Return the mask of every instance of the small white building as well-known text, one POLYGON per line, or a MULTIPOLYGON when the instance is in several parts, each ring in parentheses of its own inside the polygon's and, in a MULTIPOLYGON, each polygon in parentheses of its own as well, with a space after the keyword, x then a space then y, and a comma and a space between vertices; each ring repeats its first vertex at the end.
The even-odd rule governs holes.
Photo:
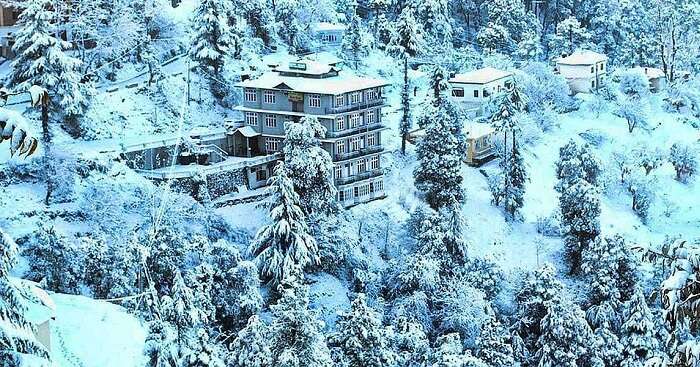
POLYGON ((632 69, 638 71, 646 75, 649 81, 649 87, 652 92, 657 92, 662 89, 664 89, 667 83, 667 79, 662 69, 650 67, 643 67, 638 67, 632 69))
POLYGON ((492 95, 496 94, 510 86, 513 80, 513 73, 489 67, 484 68, 461 74, 457 74, 450 78, 449 81, 451 88, 451 96, 455 102, 463 103, 468 112, 474 115, 478 115, 482 113, 483 107, 490 99, 492 95))
POLYGON ((465 127, 465 132, 467 139, 467 153, 464 160, 469 166, 478 166, 491 159, 495 156, 494 141, 496 135, 496 131, 490 124, 484 123, 480 123, 468 122, 465 127))
POLYGON ((606 55, 591 51, 576 52, 569 56, 560 58, 556 60, 556 71, 566 79, 573 94, 580 93, 588 93, 598 88, 606 77, 607 73, 607 63, 608 59, 606 55))
POLYGON ((338 47, 342 45, 343 38, 347 28, 345 25, 336 23, 320 22, 313 25, 313 30, 317 41, 322 49, 338 47))

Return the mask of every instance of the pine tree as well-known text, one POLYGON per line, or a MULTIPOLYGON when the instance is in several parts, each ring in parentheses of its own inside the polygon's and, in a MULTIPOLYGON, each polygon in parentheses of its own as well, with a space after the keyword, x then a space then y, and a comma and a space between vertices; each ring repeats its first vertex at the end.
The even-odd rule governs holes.
POLYGON ((456 262, 462 264, 467 261, 468 250, 469 246, 464 236, 464 232, 468 229, 462 214, 462 207, 455 198, 450 205, 444 208, 441 212, 443 219, 444 237, 444 241, 448 252, 456 262))
POLYGON ((416 19, 420 24, 425 33, 427 39, 429 39, 429 43, 439 45, 439 44, 452 46, 452 30, 450 9, 448 0, 417 0, 411 5, 414 5, 416 19))
POLYGON ((348 55, 347 59, 351 60, 356 71, 358 69, 358 65, 363 57, 367 55, 368 51, 364 39, 362 26, 360 18, 355 11, 350 20, 350 23, 343 37, 342 48, 344 54, 348 55))
POLYGON ((177 353, 176 338, 175 331, 169 323, 165 322, 157 317, 148 324, 148 333, 144 345, 144 353, 147 359, 146 363, 146 367, 179 367, 177 353))
POLYGON ((224 18, 226 12, 220 0, 204 0, 199 2, 195 10, 193 18, 191 22, 193 27, 193 38, 192 42, 193 46, 190 51, 190 55, 192 59, 199 63, 200 68, 204 70, 212 69, 215 76, 218 76, 224 64, 229 45, 235 43, 230 39, 232 35, 224 18))
POLYGON ((227 367, 220 355, 221 353, 216 343, 214 343, 205 328, 202 327, 197 329, 197 332, 194 345, 193 347, 183 359, 182 367, 227 367))
POLYGON ((230 346, 231 353, 227 359, 230 367, 269 367, 273 366, 272 361, 273 357, 269 337, 269 327, 264 323, 260 319, 256 314, 248 320, 246 327, 239 331, 236 337, 230 346))
POLYGON ((26 275, 28 279, 43 283, 50 290, 67 293, 77 294, 82 274, 82 255, 73 242, 56 231, 54 227, 46 227, 42 224, 37 232, 32 236, 24 249, 23 254, 29 260, 29 269, 26 275))
POLYGON ((177 348, 179 352, 177 357, 182 357, 185 353, 188 345, 189 333, 192 328, 202 322, 206 321, 206 316, 195 300, 195 296, 191 288, 186 285, 180 271, 176 269, 170 294, 163 296, 161 300, 161 308, 163 320, 170 323, 175 327, 176 335, 175 334, 177 348))
POLYGON ((583 311, 575 304, 567 300, 551 303, 547 315, 541 320, 541 334, 537 343, 537 351, 535 355, 538 367, 579 367, 591 354, 590 343, 595 336, 586 322, 583 311))
POLYGON ((416 56, 424 47, 424 40, 422 36, 422 30, 416 20, 414 14, 412 7, 408 6, 402 10, 396 23, 393 35, 388 47, 389 52, 398 57, 403 61, 404 77, 404 82, 401 96, 402 102, 402 116, 399 128, 402 138, 402 142, 401 153, 405 154, 406 141, 411 128, 411 123, 409 93, 408 66, 408 59, 416 56))
POLYGON ((17 252, 17 246, 10 236, 0 229, 0 360, 9 367, 19 367, 30 361, 32 366, 42 367, 51 365, 49 353, 45 347, 37 341, 32 330, 32 326, 26 318, 26 311, 25 300, 20 292, 9 278, 9 272, 15 264, 17 252))
POLYGON ((272 7, 268 6, 267 0, 245 0, 247 1, 233 2, 232 1, 231 6, 237 5, 236 11, 240 11, 240 13, 245 19, 248 25, 252 30, 253 36, 260 39, 265 46, 269 46, 273 39, 273 32, 275 19, 275 16, 272 11, 272 7))
POLYGON ((31 86, 39 86, 49 91, 51 108, 62 116, 72 119, 83 114, 88 107, 88 94, 80 81, 79 69, 80 61, 68 55, 65 51, 70 48, 70 44, 55 37, 59 21, 58 16, 50 0, 32 0, 25 3, 26 7, 20 17, 19 22, 23 26, 13 34, 15 42, 13 49, 16 56, 11 65, 10 72, 7 78, 7 86, 21 92, 27 92, 31 86))
POLYGON ((280 162, 275 168, 274 174, 270 180, 270 185, 268 189, 270 194, 269 204, 269 212, 272 222, 259 230, 252 242, 249 250, 256 259, 257 265, 264 277, 269 278, 273 285, 279 284, 297 266, 303 268, 310 265, 318 263, 317 245, 309 230, 304 213, 300 207, 299 197, 293 188, 293 184, 284 163, 280 162))
POLYGON ((659 343, 655 336, 653 317, 647 305, 644 295, 640 289, 637 289, 633 296, 625 305, 625 319, 620 330, 620 341, 623 347, 623 360, 621 364, 622 367, 634 367, 643 366, 646 361, 657 353, 659 347, 659 343))
POLYGON ((308 286, 301 284, 301 271, 297 268, 287 277, 279 287, 278 292, 282 295, 276 304, 270 306, 272 316, 269 339, 273 359, 272 366, 297 367, 313 366, 324 367, 329 367, 333 365, 325 339, 321 329, 321 322, 316 319, 316 315, 309 309, 308 286))
POLYGON ((580 177, 590 184, 596 186, 598 185, 598 180, 601 170, 601 164, 599 159, 592 153, 592 148, 586 144, 580 147, 574 140, 571 140, 559 149, 559 159, 556 164, 556 175, 558 182, 555 187, 560 193, 577 181, 580 177))
POLYGON ((395 331, 391 334, 393 350, 397 353, 398 366, 422 366, 426 364, 431 350, 427 336, 421 325, 405 317, 399 317, 394 322, 395 331))
POLYGON ((512 347, 508 342, 508 334, 494 315, 490 315, 482 326, 481 333, 477 341, 478 350, 477 357, 487 362, 490 367, 509 367, 514 365, 513 351, 512 347))
POLYGON ((583 48, 588 48, 590 45, 591 35, 585 27, 581 26, 581 23, 573 16, 564 20, 556 26, 556 33, 550 36, 548 41, 549 53, 552 58, 573 54, 576 50, 583 48))
POLYGON ((473 356, 469 350, 464 350, 458 333, 450 333, 437 338, 436 342, 437 346, 431 358, 432 362, 431 367, 487 367, 491 366, 480 359, 473 356))
POLYGON ((352 302, 350 312, 341 315, 336 326, 336 332, 330 337, 330 345, 340 349, 345 358, 345 367, 372 367, 391 366, 395 361, 395 356, 389 346, 381 320, 381 315, 366 305, 365 294, 358 294, 357 298, 352 302))
POLYGON ((562 225, 564 229, 564 236, 566 257, 571 273, 574 274, 580 272, 582 254, 596 239, 600 232, 600 225, 599 221, 600 213, 600 194, 598 189, 582 179, 579 180, 567 188, 560 196, 560 202, 559 206, 562 217, 562 225))
POLYGON ((286 170, 294 186, 294 190, 299 196, 299 204, 307 215, 318 213, 330 213, 335 209, 336 205, 335 199, 337 191, 334 184, 332 159, 329 153, 321 147, 320 139, 325 137, 326 131, 317 118, 305 116, 299 123, 287 123, 285 127, 286 133, 285 143, 283 148, 286 170))
POLYGON ((417 150, 419 164, 414 171, 414 176, 416 188, 424 192, 426 201, 432 208, 438 210, 455 202, 464 203, 464 191, 462 187, 463 178, 461 172, 463 155, 466 149, 466 139, 462 130, 462 122, 455 106, 445 94, 448 88, 446 83, 447 77, 445 71, 436 66, 431 72, 432 95, 419 120, 419 124, 425 131, 425 136, 419 140, 417 150))
POLYGON ((522 287, 516 296, 517 306, 517 321, 515 326, 519 338, 521 338, 527 351, 536 351, 536 344, 542 333, 542 321, 548 313, 551 305, 559 301, 563 297, 564 285, 555 278, 555 270, 553 266, 546 264, 533 273, 528 274, 522 287))
POLYGON ((523 205, 524 187, 528 179, 523 159, 518 144, 516 136, 520 131, 518 115, 525 110, 526 102, 521 90, 517 85, 513 85, 494 98, 493 105, 495 109, 490 118, 491 122, 498 131, 503 134, 504 142, 500 165, 502 172, 500 181, 503 186, 495 196, 501 198, 496 202, 502 202, 506 211, 508 220, 515 220, 520 209, 523 205), (508 136, 509 132, 511 141, 509 145, 508 136))

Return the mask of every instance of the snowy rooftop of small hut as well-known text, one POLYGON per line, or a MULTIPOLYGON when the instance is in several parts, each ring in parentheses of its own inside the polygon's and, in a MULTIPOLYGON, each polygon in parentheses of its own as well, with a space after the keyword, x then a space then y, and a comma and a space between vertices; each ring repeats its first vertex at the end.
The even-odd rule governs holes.
POLYGON ((588 50, 576 52, 571 55, 566 57, 560 58, 557 61, 558 64, 569 65, 591 65, 599 62, 608 60, 607 56, 603 54, 588 50))
POLYGON ((484 84, 504 78, 512 75, 511 72, 501 70, 490 67, 480 69, 461 74, 457 74, 448 81, 453 83, 466 84, 484 84))
POLYGON ((472 122, 466 124, 464 132, 466 133, 468 138, 474 139, 492 134, 495 130, 490 124, 484 123, 476 123, 472 122))
POLYGON ((314 25, 314 30, 319 31, 343 31, 347 29, 347 26, 343 24, 338 23, 324 22, 319 22, 314 25))
POLYGON ((648 67, 636 67, 631 70, 633 70, 638 71, 646 75, 647 77, 652 79, 665 77, 664 71, 658 68, 648 67))

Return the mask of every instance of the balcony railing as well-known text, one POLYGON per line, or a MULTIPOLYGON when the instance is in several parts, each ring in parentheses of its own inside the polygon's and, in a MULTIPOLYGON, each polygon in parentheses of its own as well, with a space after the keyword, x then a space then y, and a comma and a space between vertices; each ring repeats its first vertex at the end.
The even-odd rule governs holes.
POLYGON ((344 153, 334 153, 334 161, 339 161, 351 159, 375 153, 379 153, 384 150, 383 146, 379 145, 367 147, 355 151, 344 153))
POLYGON ((335 181, 337 185, 345 185, 350 184, 371 178, 380 176, 383 174, 383 170, 381 168, 377 169, 374 169, 350 176, 337 178, 335 181))
POLYGON ((360 110, 374 107, 381 106, 386 104, 386 97, 378 97, 374 99, 353 104, 349 104, 341 106, 333 107, 326 107, 325 110, 326 114, 335 114, 347 112, 356 110, 360 110))
POLYGON ((363 125, 352 128, 346 129, 339 131, 326 131, 326 138, 339 138, 348 136, 356 134, 362 132, 368 132, 376 130, 386 126, 381 122, 375 122, 375 123, 363 125))

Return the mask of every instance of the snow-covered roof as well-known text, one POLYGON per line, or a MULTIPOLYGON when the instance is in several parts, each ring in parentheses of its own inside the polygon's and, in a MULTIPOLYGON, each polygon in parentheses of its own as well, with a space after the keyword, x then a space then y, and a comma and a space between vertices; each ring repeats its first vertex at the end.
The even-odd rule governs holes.
POLYGON ((335 65, 343 62, 344 60, 332 53, 323 51, 325 52, 320 52, 311 54, 306 56, 304 56, 303 60, 308 60, 316 62, 324 63, 328 65, 335 66, 335 65))
POLYGON ((333 66, 315 61, 313 60, 302 59, 295 61, 281 64, 273 70, 284 73, 290 73, 312 75, 322 75, 327 74, 333 71, 337 71, 333 66))
POLYGON ((658 68, 648 67, 636 67, 631 70, 639 71, 647 76, 648 78, 653 79, 661 78, 665 77, 664 71, 658 68))
POLYGON ((609 60, 607 56, 603 54, 588 50, 576 52, 569 56, 557 59, 557 64, 570 65, 592 65, 598 62, 609 60))
POLYGON ((484 84, 501 79, 507 77, 512 76, 511 72, 501 70, 490 67, 480 69, 461 74, 457 74, 449 80, 451 83, 468 84, 484 84))
POLYGON ((467 138, 471 139, 475 139, 481 137, 489 135, 495 132, 495 130, 490 124, 482 123, 477 123, 471 122, 467 123, 464 130, 467 135, 467 138))
POLYGON ((255 131, 252 127, 248 126, 238 128, 234 131, 241 133, 244 137, 249 138, 261 135, 261 134, 255 131))
POLYGON ((340 74, 336 76, 324 78, 309 78, 303 77, 283 76, 276 72, 268 72, 257 78, 240 82, 235 85, 239 87, 278 90, 288 90, 309 93, 327 94, 336 95, 361 90, 385 86, 389 84, 386 81, 372 78, 340 74))
POLYGON ((327 22, 319 22, 314 25, 313 29, 316 31, 345 31, 347 28, 347 26, 343 24, 327 22))

